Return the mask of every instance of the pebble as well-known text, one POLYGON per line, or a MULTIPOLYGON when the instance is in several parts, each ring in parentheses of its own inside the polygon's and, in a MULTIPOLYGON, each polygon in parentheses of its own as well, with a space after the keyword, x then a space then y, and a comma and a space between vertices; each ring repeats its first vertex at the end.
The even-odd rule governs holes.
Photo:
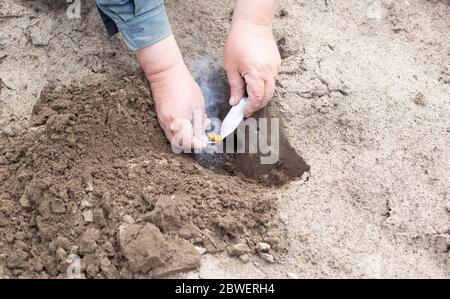
POLYGON ((31 207, 31 203, 29 199, 25 196, 22 196, 20 199, 20 203, 22 207, 27 208, 31 207))
POLYGON ((227 251, 230 256, 240 256, 242 255, 250 252, 250 249, 248 245, 243 243, 239 243, 229 247, 227 251))
POLYGON ((248 263, 250 260, 250 258, 248 254, 244 254, 244 255, 239 256, 239 260, 243 263, 248 263))
POLYGON ((94 214, 93 216, 93 211, 91 210, 86 210, 84 211, 83 212, 83 217, 85 222, 93 222, 94 214))
POLYGON ((85 200, 84 199, 81 203, 80 207, 82 208, 80 209, 92 208, 93 206, 89 201, 85 200))
POLYGON ((271 254, 267 253, 259 253, 259 255, 262 259, 268 263, 272 264, 275 263, 274 257, 271 254))
POLYGON ((203 247, 197 246, 195 246, 196 251, 201 255, 205 254, 207 250, 203 247))
POLYGON ((271 248, 271 246, 267 243, 261 242, 257 244, 256 249, 259 252, 268 252, 271 248))

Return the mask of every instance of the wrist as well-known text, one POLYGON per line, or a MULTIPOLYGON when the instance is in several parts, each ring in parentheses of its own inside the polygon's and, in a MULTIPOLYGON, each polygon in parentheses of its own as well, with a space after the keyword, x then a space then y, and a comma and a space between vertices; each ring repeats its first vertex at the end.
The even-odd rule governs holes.
POLYGON ((136 51, 136 55, 147 78, 151 81, 158 78, 162 74, 181 67, 186 67, 178 46, 173 35, 170 36, 152 45, 136 51))
POLYGON ((272 27, 274 17, 278 6, 279 0, 236 0, 232 23, 243 23, 252 24, 256 26, 267 27, 272 27))

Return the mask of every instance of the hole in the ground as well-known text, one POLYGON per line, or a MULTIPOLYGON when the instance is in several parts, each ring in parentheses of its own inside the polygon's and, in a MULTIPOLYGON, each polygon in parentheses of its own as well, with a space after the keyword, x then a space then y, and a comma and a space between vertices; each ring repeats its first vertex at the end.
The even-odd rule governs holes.
MULTIPOLYGON (((310 167, 299 154, 296 149, 292 147, 285 133, 285 129, 281 115, 272 105, 253 115, 257 126, 242 126, 246 133, 241 135, 235 133, 226 139, 232 139, 232 147, 226 145, 230 140, 225 140, 221 146, 219 152, 212 150, 202 153, 195 154, 196 160, 203 166, 221 173, 226 173, 240 177, 244 180, 249 180, 270 186, 280 186, 301 177, 304 172, 309 171, 310 167), (268 140, 260 142, 261 133, 266 127, 268 140), (279 120, 279 127, 272 127, 272 123, 279 120), (250 141, 251 132, 256 139, 256 143, 250 141), (251 152, 249 144, 256 146, 251 152), (272 128, 276 128, 272 139, 272 128), (260 150, 265 143, 265 151, 260 150), (229 153, 231 147, 233 152, 229 153)), ((194 65, 194 73, 197 81, 202 89, 206 104, 206 111, 209 117, 223 119, 230 109, 228 102, 230 93, 224 70, 216 67, 209 63, 202 61, 194 65)))
MULTIPOLYGON (((264 154, 259 151, 255 153, 249 153, 248 148, 248 137, 246 137, 246 149, 244 153, 210 153, 204 153, 196 154, 195 157, 200 164, 205 167, 220 173, 227 173, 233 175, 238 176, 244 180, 249 180, 269 186, 281 186, 293 180, 300 179, 303 173, 309 171, 310 167, 299 154, 296 149, 291 146, 285 134, 283 125, 281 123, 278 145, 275 145, 270 154, 264 154), (264 157, 270 160, 271 154, 276 161, 274 164, 266 164, 262 163, 264 157)), ((239 146, 240 142, 236 134, 229 137, 234 139, 234 144, 239 146)))

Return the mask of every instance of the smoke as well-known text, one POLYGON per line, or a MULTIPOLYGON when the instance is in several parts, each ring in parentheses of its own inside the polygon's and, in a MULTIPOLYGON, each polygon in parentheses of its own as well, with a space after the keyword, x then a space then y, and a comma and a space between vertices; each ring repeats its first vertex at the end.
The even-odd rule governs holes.
MULTIPOLYGON (((216 133, 220 132, 220 126, 221 122, 213 121, 218 119, 222 120, 230 108, 229 103, 228 105, 230 95, 229 86, 226 77, 226 73, 223 68, 218 67, 211 58, 204 56, 196 60, 191 68, 193 76, 201 88, 205 101, 205 111, 209 119, 212 119, 211 126, 207 129, 216 133)), ((217 153, 217 147, 223 145, 219 144, 210 146, 200 153, 196 153, 195 156, 200 165, 212 169, 221 166, 228 161, 228 157, 224 154, 217 153)))
POLYGON ((205 56, 203 56, 195 61, 192 68, 192 73, 203 93, 205 100, 205 106, 206 112, 209 118, 223 118, 230 108, 228 104, 230 93, 224 69, 216 66, 213 60, 205 56))

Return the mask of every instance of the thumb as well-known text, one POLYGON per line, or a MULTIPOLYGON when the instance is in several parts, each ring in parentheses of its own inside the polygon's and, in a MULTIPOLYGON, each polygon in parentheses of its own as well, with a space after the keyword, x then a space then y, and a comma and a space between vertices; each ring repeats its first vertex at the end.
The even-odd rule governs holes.
POLYGON ((230 98, 229 104, 233 106, 238 104, 241 99, 245 94, 246 86, 245 81, 237 71, 227 71, 228 83, 229 81, 231 97, 230 98))

